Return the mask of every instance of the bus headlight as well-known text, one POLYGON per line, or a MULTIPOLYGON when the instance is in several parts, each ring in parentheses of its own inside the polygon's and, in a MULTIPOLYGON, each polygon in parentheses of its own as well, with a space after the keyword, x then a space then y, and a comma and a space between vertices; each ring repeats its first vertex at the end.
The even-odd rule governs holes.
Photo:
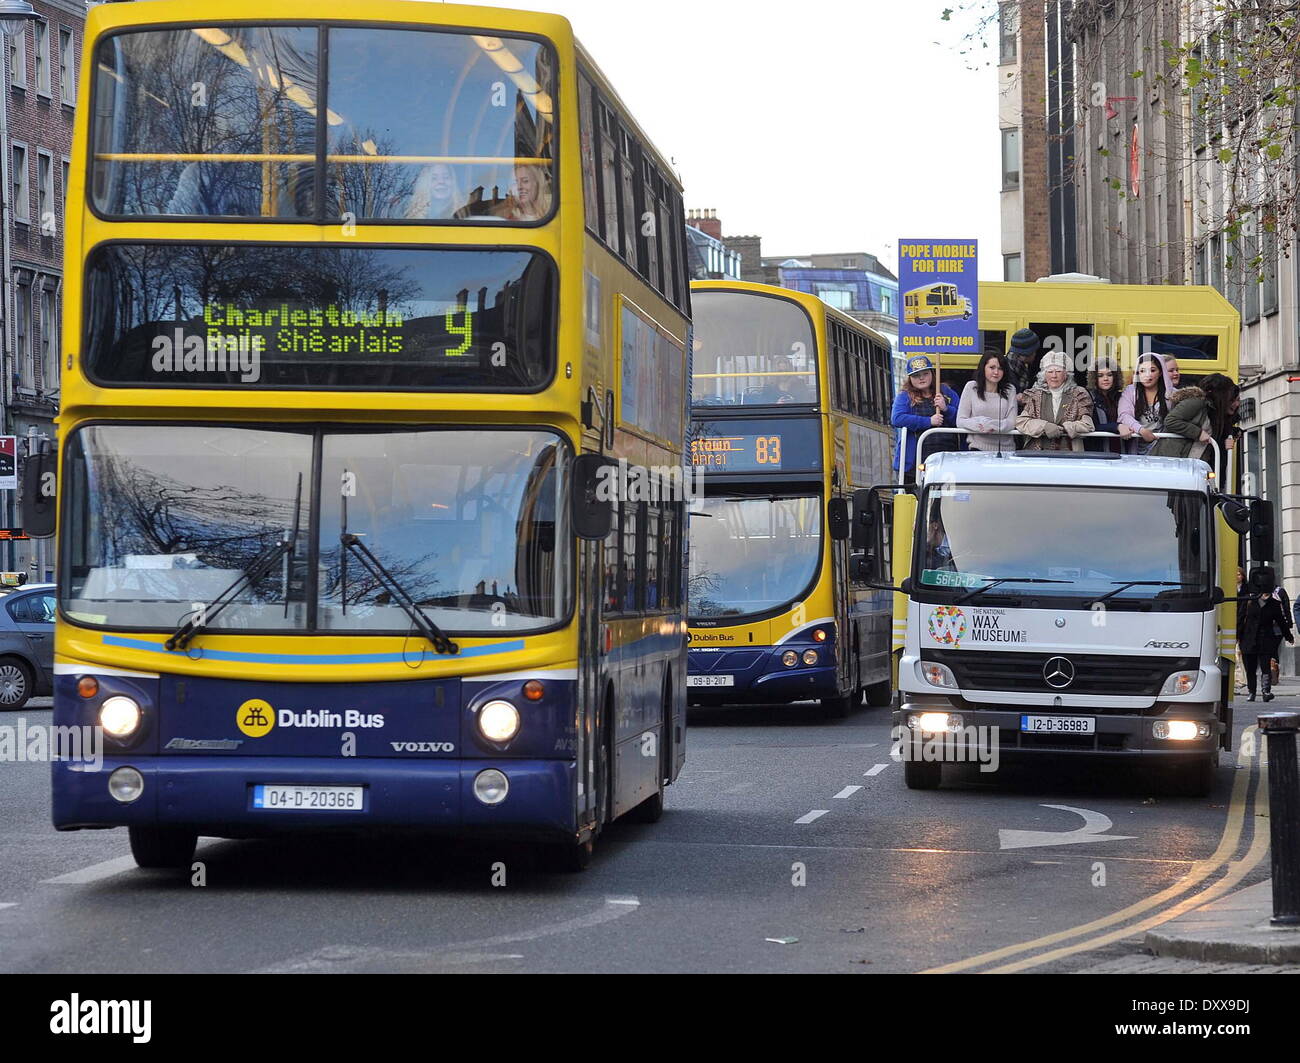
POLYGON ((130 698, 120 694, 106 699, 99 709, 99 724, 109 736, 120 740, 128 738, 137 731, 141 718, 141 709, 137 702, 130 698))
POLYGON ((478 724, 481 734, 490 741, 497 743, 508 742, 516 736, 520 727, 520 716, 518 710, 510 702, 502 700, 493 700, 485 704, 480 710, 478 716, 478 724))
POLYGON ((939 663, 922 661, 919 665, 922 678, 928 685, 956 689, 958 685, 953 673, 947 666, 939 663))
POLYGON ((783 664, 787 667, 795 667, 799 661, 799 656, 794 650, 787 650, 782 655, 781 659, 783 664))
POLYGON ((960 714, 941 712, 924 712, 910 714, 907 719, 909 729, 927 734, 956 733, 961 731, 963 726, 963 719, 960 714))
POLYGON ((1191 692, 1196 685, 1199 675, 1199 671, 1183 671, 1172 674, 1167 678, 1160 691, 1161 695, 1182 695, 1191 692))
POLYGON ((1158 720, 1153 723, 1152 733, 1154 738, 1163 740, 1180 741, 1189 741, 1210 736, 1210 723, 1203 721, 1173 720, 1158 720))
POLYGON ((809 666, 817 664, 818 659, 818 655, 816 650, 805 650, 801 657, 804 664, 809 666))

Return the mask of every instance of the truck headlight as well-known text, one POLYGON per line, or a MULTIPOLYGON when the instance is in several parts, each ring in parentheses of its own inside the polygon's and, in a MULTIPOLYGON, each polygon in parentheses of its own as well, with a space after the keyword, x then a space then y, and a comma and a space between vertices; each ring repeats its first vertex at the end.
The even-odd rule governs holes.
POLYGON ((1199 671, 1181 671, 1172 674, 1167 678, 1160 691, 1161 695, 1182 695, 1191 692, 1196 685, 1199 677, 1199 671))
POLYGON ((1210 724, 1204 721, 1174 720, 1158 720, 1153 723, 1152 733, 1154 738, 1162 740, 1181 741, 1186 741, 1209 737, 1211 729, 1210 724))
POLYGON ((928 685, 956 689, 958 684, 950 668, 945 665, 936 662, 920 661, 919 666, 922 678, 928 685))
POLYGON ((927 734, 957 733, 961 731, 963 726, 963 719, 960 714, 941 712, 923 712, 908 714, 907 723, 909 729, 927 734))

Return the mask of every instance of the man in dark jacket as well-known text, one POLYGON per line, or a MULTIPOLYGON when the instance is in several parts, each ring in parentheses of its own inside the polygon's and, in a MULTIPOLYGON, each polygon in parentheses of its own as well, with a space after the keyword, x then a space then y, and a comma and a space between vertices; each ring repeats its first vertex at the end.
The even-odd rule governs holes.
POLYGON ((1252 573, 1245 589, 1249 596, 1238 604, 1238 640, 1245 668, 1250 701, 1256 701, 1256 672, 1262 673, 1263 701, 1271 701, 1274 697, 1271 691, 1271 661, 1276 658, 1283 638, 1290 644, 1294 642, 1292 621, 1277 590, 1275 573, 1271 568, 1261 567, 1252 573))

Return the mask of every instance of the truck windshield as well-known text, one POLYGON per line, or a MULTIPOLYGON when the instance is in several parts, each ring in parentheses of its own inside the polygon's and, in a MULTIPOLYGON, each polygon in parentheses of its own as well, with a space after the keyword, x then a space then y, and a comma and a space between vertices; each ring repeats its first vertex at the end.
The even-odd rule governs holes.
POLYGON ((795 600, 805 592, 817 573, 821 544, 821 504, 814 494, 782 497, 706 497, 692 503, 690 519, 689 615, 693 618, 739 617, 769 612, 795 600))
POLYGON ((998 583, 986 596, 1029 594, 1041 599, 1077 598, 1091 600, 1107 595, 1106 608, 1157 598, 1185 602, 1205 596, 1211 588, 1206 499, 1197 493, 1146 489, 1092 488, 1085 490, 1047 485, 952 485, 927 490, 915 553, 914 583, 918 592, 943 598, 966 595, 972 589, 998 583))

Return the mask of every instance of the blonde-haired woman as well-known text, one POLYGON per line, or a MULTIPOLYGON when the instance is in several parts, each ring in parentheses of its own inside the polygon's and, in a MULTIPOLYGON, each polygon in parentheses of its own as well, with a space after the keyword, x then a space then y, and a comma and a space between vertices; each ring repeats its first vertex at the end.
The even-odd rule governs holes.
POLYGON ((535 164, 521 164, 514 167, 514 193, 507 198, 499 216, 506 220, 517 221, 539 221, 547 217, 551 210, 550 172, 548 167, 535 164))
POLYGON ((944 384, 936 395, 934 363, 927 355, 913 355, 906 363, 907 375, 892 407, 891 423, 895 429, 908 429, 906 452, 903 453, 901 434, 897 435, 893 467, 904 472, 904 482, 914 482, 917 441, 922 433, 932 427, 955 427, 959 400, 955 391, 944 384))

